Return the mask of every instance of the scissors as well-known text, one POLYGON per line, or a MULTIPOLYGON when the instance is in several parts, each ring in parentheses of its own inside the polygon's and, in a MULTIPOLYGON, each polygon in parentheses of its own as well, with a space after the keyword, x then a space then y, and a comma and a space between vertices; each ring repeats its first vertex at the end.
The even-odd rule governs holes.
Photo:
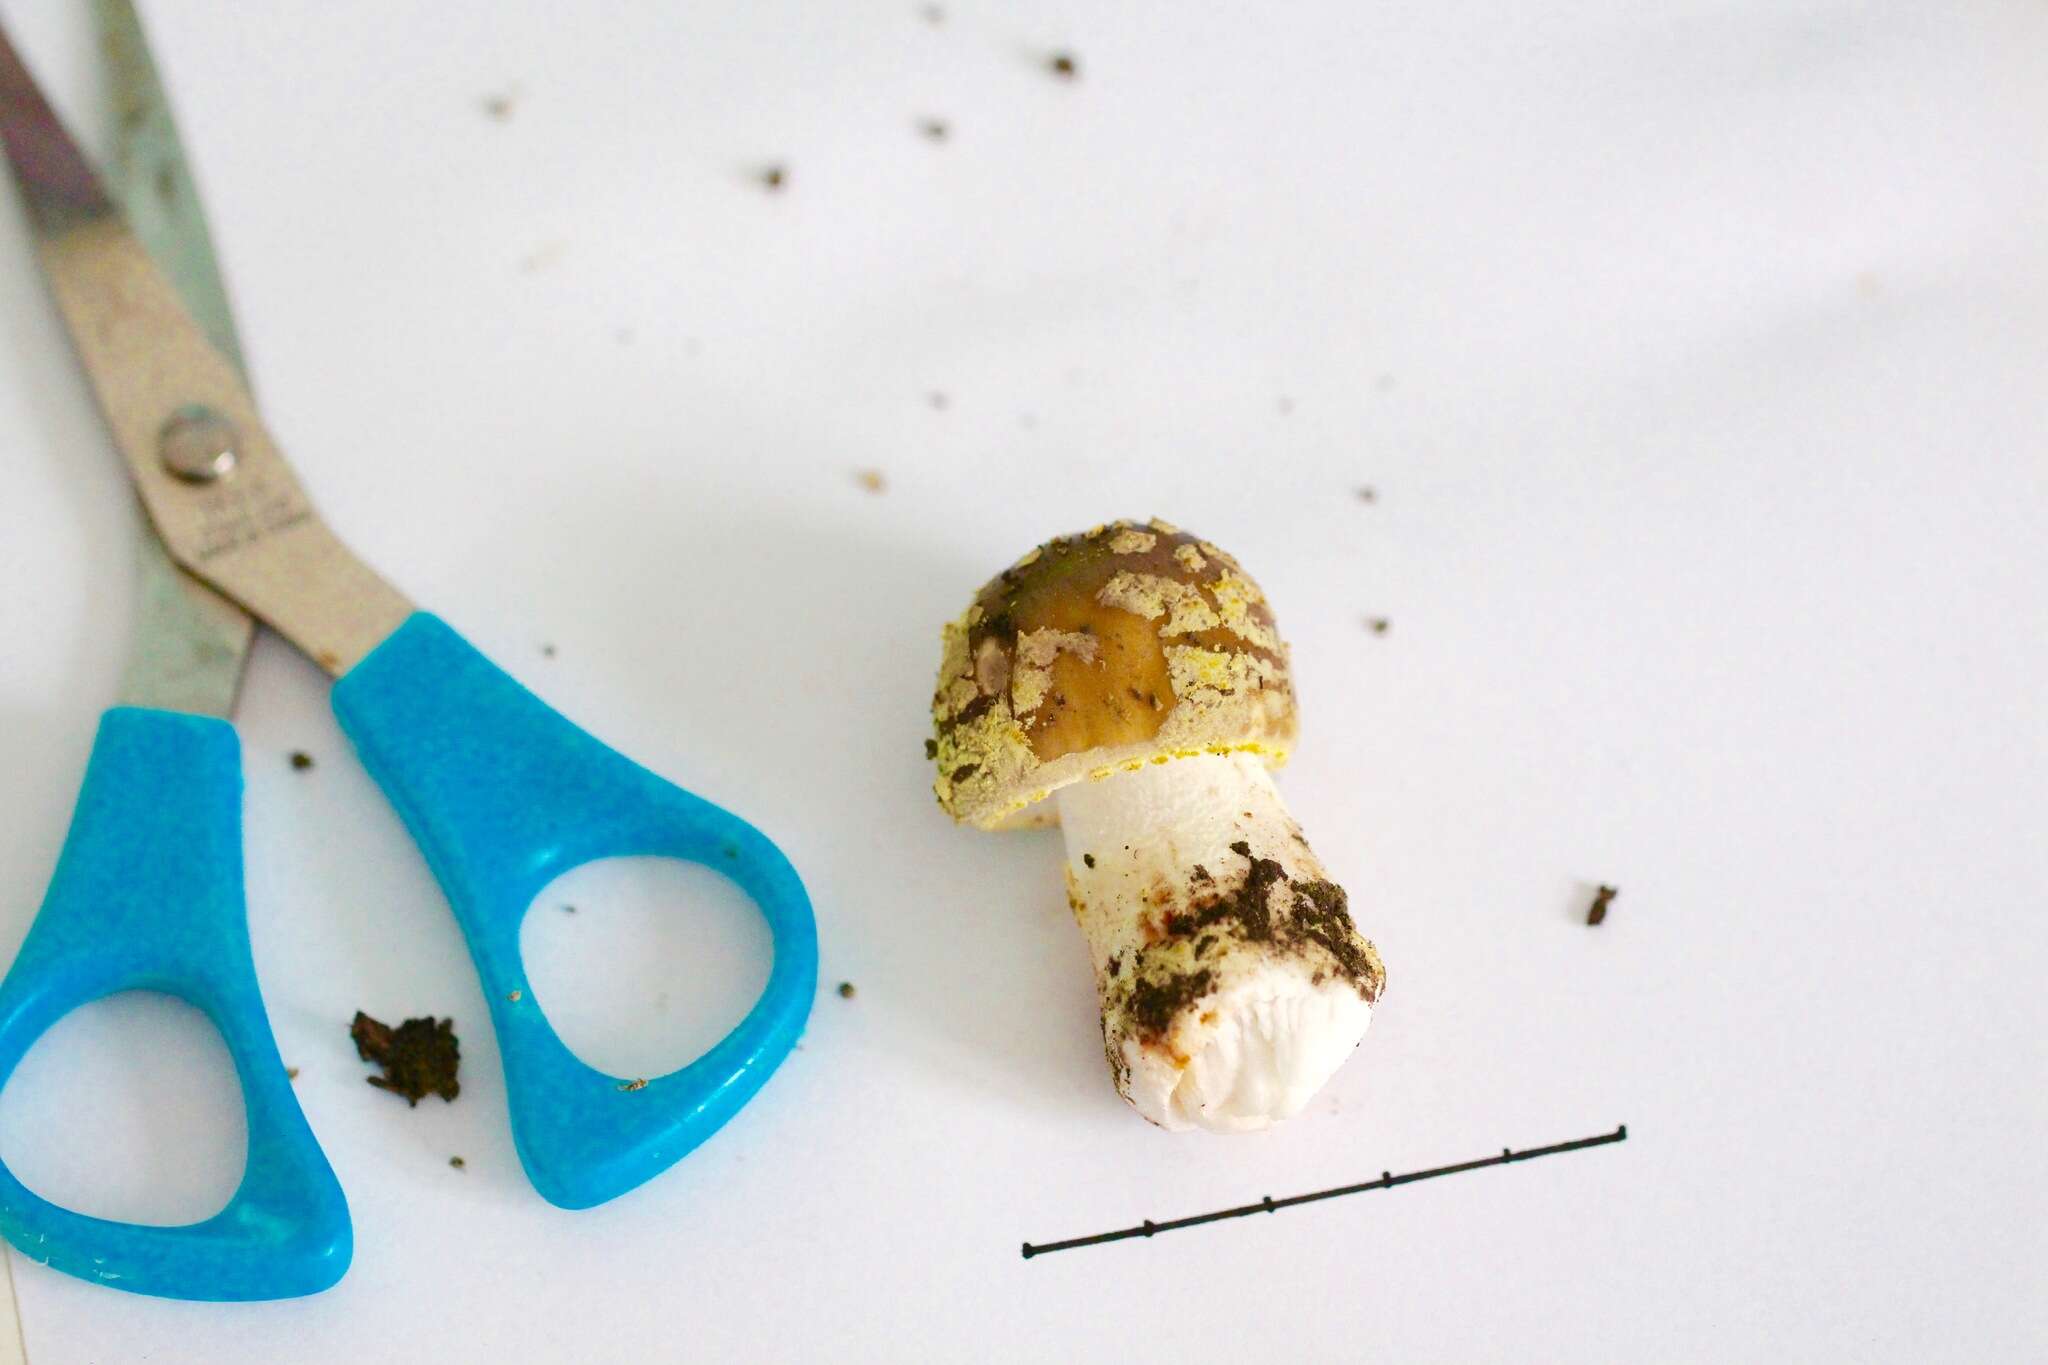
POLYGON ((44 902, 0 990, 0 1086, 47 1028, 80 1004, 132 988, 171 993, 200 1008, 224 1036, 247 1110, 247 1170, 226 1208, 202 1223, 162 1228, 87 1217, 40 1199, 0 1164, 0 1233, 30 1258, 87 1280, 146 1294, 202 1300, 272 1299, 322 1291, 346 1272, 354 1242, 345 1198, 294 1097, 265 1016, 251 958, 242 880, 239 741, 229 722, 256 620, 267 624, 336 679, 331 701, 342 728, 423 852, 466 936, 500 1044, 515 1148, 536 1191, 561 1208, 588 1208, 642 1184, 698 1146, 756 1093, 799 1038, 816 991, 817 947, 812 908, 800 878, 776 845, 750 824, 632 762, 560 716, 351 553, 319 517, 262 421, 244 380, 231 315, 164 95, 129 0, 99 0, 119 97, 117 171, 103 183, 61 125, 0 27, 0 132, 58 308, 153 528, 143 539, 136 636, 120 702, 102 717, 70 827, 44 902), (732 1032, 690 1065, 643 1083, 605 1075, 576 1059, 550 1025, 523 970, 517 928, 536 895, 563 871, 594 859, 651 854, 699 862, 730 876, 755 902, 770 927, 775 959, 762 995, 732 1032))

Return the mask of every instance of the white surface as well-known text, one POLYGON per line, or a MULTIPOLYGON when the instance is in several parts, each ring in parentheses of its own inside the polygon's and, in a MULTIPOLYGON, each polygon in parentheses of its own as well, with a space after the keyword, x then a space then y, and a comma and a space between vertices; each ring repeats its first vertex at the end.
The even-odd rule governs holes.
MULTIPOLYGON (((333 727, 315 671, 266 639, 243 703, 252 935, 274 1026, 355 1212, 356 1265, 329 1295, 237 1308, 142 1301, 16 1263, 30 1361, 751 1359, 2022 1360, 2048 1353, 2046 1055, 2048 440, 2048 9, 2018 0, 1934 6, 1804 3, 997 6, 950 0, 942 27, 906 3, 606 7, 602 23, 505 0, 463 5, 151 5, 269 414, 331 519, 370 558, 575 718, 777 835, 815 891, 828 981, 802 1052, 727 1132, 649 1188, 586 1214, 547 1208, 518 1173, 479 994, 439 893, 333 727), (1083 947, 1061 901, 1059 835, 977 836, 938 816, 920 752, 939 624, 987 574, 1046 533, 1156 512, 1227 544, 1266 585, 1296 651, 1309 739, 1283 786, 1389 963, 1390 989, 1365 1048, 1309 1114, 1262 1137, 1165 1136, 1124 1112, 1104 1074, 1083 947), (1026 1263, 1017 1246, 1612 1129, 1626 1144, 1026 1263), (465 1041, 464 1097, 411 1111, 365 1086, 344 1029, 354 1010, 454 1013, 465 1041), (1603 928, 1580 923, 1595 880, 1623 889, 1603 928), (1080 54, 1072 86, 1035 64, 1053 44, 1080 54), (775 158, 791 167, 779 197, 747 178, 775 158), (521 98, 502 125, 478 101, 515 84, 521 98)), ((132 515, 12 212, 0 212, 0 573, 9 584, 0 693, 0 952, 30 923, 124 647, 132 515)), ((0 1151, 153 1163, 126 1210, 187 1199, 235 1135, 217 1115, 162 1114, 200 1146, 141 1155, 121 1126, 53 1139, 12 1087, 0 1151)), ((103 134, 82 2, 9 0, 7 22, 69 110, 103 134)), ((644 993, 610 1027, 662 1017, 644 993)))

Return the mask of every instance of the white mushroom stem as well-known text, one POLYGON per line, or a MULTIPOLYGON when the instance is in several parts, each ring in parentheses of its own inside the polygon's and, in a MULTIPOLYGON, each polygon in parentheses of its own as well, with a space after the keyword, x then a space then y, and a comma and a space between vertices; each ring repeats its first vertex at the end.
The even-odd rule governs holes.
POLYGON ((1299 1112, 1360 1043, 1385 976, 1375 952, 1351 924, 1342 892, 1327 880, 1259 758, 1243 754, 1181 758, 1061 788, 1056 797, 1067 850, 1070 901, 1090 947, 1102 1006, 1105 1048, 1120 1091, 1147 1119, 1172 1130, 1252 1131, 1299 1112))

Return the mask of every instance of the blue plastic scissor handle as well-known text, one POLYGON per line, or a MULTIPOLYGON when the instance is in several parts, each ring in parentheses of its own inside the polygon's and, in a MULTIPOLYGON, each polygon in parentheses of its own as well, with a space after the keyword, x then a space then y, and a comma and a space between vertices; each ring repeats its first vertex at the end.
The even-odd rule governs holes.
POLYGON ((0 1086, 48 1028, 75 1007, 124 990, 147 989, 178 996, 205 1012, 222 1035, 238 1074, 247 1117, 247 1164, 241 1184, 223 1210, 203 1222, 182 1226, 147 1226, 83 1216, 39 1198, 0 1163, 0 1233, 26 1256, 91 1282, 163 1297, 208 1300, 274 1299, 314 1293, 333 1285, 350 1265, 353 1242, 346 1200, 295 1099, 269 1029, 254 974, 243 895, 239 745, 231 725, 211 718, 124 706, 108 711, 102 720, 71 827, 43 905, 0 989, 0 1086))
POLYGON ((515 1146, 534 1187, 563 1208, 588 1208, 637 1187, 691 1151, 739 1111, 783 1060, 803 1030, 816 990, 817 942, 810 902, 798 875, 775 845, 747 822, 669 783, 591 737, 532 695, 433 615, 416 613, 337 683, 331 696, 342 727, 414 836, 456 913, 482 981, 502 1055, 515 1146), (757 904, 771 929, 775 960, 763 994, 737 1028, 696 1061, 665 1076, 643 1080, 607 1076, 576 1059, 551 1027, 525 978, 518 927, 536 896, 563 871, 599 858, 631 855, 667 856, 704 864, 731 877, 757 904))

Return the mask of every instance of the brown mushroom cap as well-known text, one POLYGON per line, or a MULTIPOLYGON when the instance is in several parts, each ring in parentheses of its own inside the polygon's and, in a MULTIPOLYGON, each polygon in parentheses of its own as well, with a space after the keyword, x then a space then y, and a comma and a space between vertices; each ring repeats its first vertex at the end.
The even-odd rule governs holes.
POLYGON ((964 614, 944 629, 944 653, 933 703, 937 799, 953 818, 987 829, 1053 822, 1053 808, 1035 804, 1070 783, 1187 755, 1250 751, 1282 764, 1296 736, 1296 716, 1286 651, 1261 591, 1232 558, 1208 543, 1156 519, 1146 524, 1121 521, 1053 540, 1032 551, 981 589, 964 614))

